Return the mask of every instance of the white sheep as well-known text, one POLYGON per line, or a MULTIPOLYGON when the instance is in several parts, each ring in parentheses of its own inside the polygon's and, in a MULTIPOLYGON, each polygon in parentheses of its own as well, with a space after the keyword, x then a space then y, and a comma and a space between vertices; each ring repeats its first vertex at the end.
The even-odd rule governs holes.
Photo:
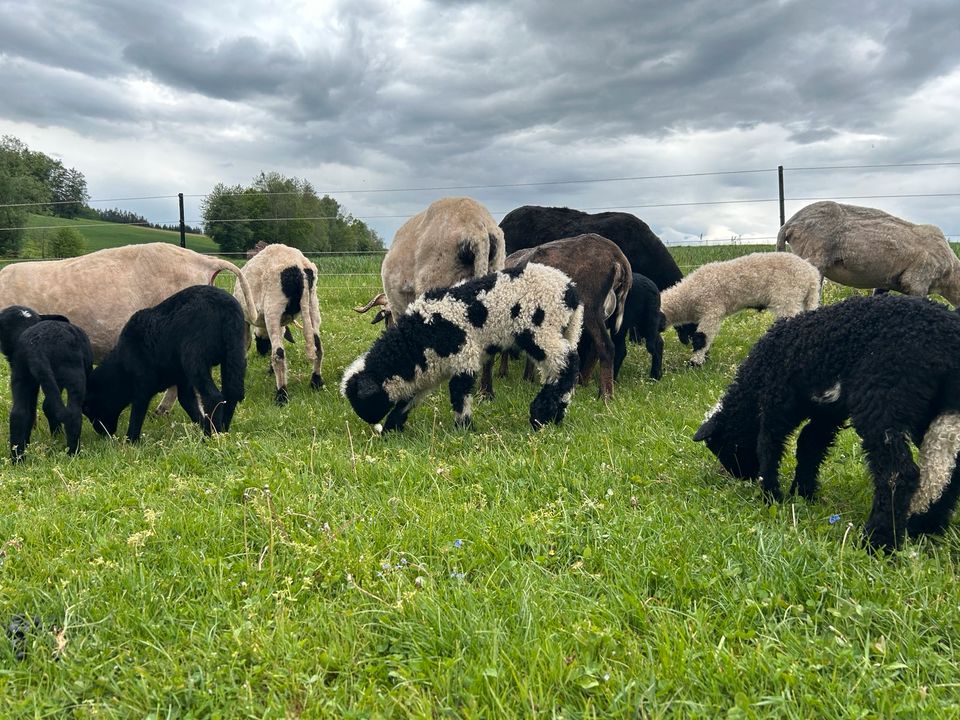
POLYGON ((778 234, 777 249, 783 251, 788 243, 792 252, 813 264, 821 274, 835 282, 852 287, 893 290, 911 295, 924 296, 933 293, 940 294, 955 306, 960 305, 960 262, 939 228, 932 225, 914 224, 877 209, 822 201, 803 207, 785 223, 778 234))
POLYGON ((451 197, 438 200, 409 220, 398 230, 381 266, 383 293, 356 311, 364 312, 374 305, 386 306, 388 310, 380 312, 375 320, 385 315, 387 320, 399 317, 416 297, 430 289, 451 286, 462 280, 485 275, 503 268, 505 256, 504 234, 486 208, 469 197, 451 197))
MULTIPOLYGON (((302 318, 306 358, 312 362, 311 388, 320 388, 323 384, 321 369, 323 350, 319 334, 320 316, 316 291, 317 267, 297 249, 281 244, 269 244, 256 253, 240 270, 249 287, 256 315, 251 319, 258 352, 264 355, 270 352, 272 369, 276 380, 276 402, 281 405, 287 402, 287 370, 283 341, 284 330, 298 314, 302 318)), ((238 286, 233 293, 239 300, 241 291, 238 286)))
POLYGON ((719 331, 723 319, 743 309, 768 309, 778 317, 791 317, 803 311, 816 308, 819 303, 820 275, 816 268, 801 258, 791 254, 760 252, 725 261, 707 263, 661 293, 661 310, 666 317, 668 325, 695 323, 698 329, 693 336, 694 353, 689 361, 691 365, 702 365, 711 344, 719 331))

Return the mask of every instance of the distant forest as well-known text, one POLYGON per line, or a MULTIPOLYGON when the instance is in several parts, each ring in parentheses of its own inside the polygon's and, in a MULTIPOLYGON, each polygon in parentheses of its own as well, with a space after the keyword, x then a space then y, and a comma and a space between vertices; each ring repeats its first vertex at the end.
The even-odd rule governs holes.
MULTIPOLYGON (((240 252, 250 249, 258 242, 287 244, 307 252, 376 250, 384 247, 382 238, 362 221, 354 217, 330 196, 318 197, 309 181, 271 172, 261 174, 248 186, 217 184, 202 203, 203 227, 185 227, 186 233, 207 235, 225 252, 240 252)), ((90 207, 86 178, 80 170, 65 167, 62 162, 41 152, 33 151, 17 137, 0 136, 0 256, 15 257, 23 251, 29 215, 39 214, 72 219, 87 219, 167 230, 178 231, 180 226, 151 223, 139 214, 123 209, 97 209, 90 207)))

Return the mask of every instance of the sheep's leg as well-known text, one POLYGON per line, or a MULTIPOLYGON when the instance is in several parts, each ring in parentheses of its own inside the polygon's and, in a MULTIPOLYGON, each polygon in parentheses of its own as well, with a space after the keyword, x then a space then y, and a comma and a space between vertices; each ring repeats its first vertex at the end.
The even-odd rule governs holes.
POLYGON ((163 415, 167 415, 171 411, 174 404, 178 400, 177 387, 172 385, 171 387, 167 389, 161 401, 155 410, 156 414, 163 415))
POLYGON ((688 363, 693 366, 701 366, 705 363, 708 351, 720 328, 722 318, 712 316, 701 319, 697 326, 697 331, 693 334, 692 341, 694 351, 688 363))
POLYGON ((65 431, 68 453, 73 455, 78 453, 82 428, 82 406, 86 393, 86 375, 84 371, 79 370, 64 379, 64 385, 67 396, 67 404, 64 410, 63 422, 65 431))
POLYGON ((459 373, 451 378, 449 385, 450 400, 454 413, 454 425, 459 428, 469 428, 472 423, 472 392, 475 381, 475 375, 471 373, 459 373))
POLYGON ((129 442, 134 443, 138 442, 141 436, 142 428, 149 406, 151 396, 136 397, 131 404, 130 418, 127 433, 127 438, 129 442))
POLYGON ((621 326, 621 331, 613 335, 612 339, 614 348, 613 373, 613 379, 615 382, 618 378, 620 370, 627 354, 627 329, 621 326))
POLYGON ((228 414, 232 414, 232 408, 227 403, 223 395, 213 381, 208 367, 202 373, 198 373, 196 377, 190 379, 194 384, 200 397, 200 404, 205 420, 202 424, 205 435, 223 432, 228 422, 228 414))
POLYGON ((10 415, 10 437, 11 459, 14 463, 20 462, 24 456, 36 418, 36 410, 39 393, 39 384, 31 377, 25 377, 14 372, 11 377, 12 399, 12 407, 10 415))
POLYGON ((196 392, 191 384, 185 383, 177 386, 177 396, 181 406, 193 422, 199 425, 203 425, 203 414, 199 406, 196 392))
POLYGON ((584 329, 578 344, 578 357, 579 363, 578 384, 585 387, 590 382, 597 364, 598 358, 595 345, 592 340, 590 335, 584 329))
POLYGON ((494 355, 487 355, 483 363, 479 387, 477 395, 479 399, 486 399, 490 400, 494 399, 493 381, 492 380, 493 375, 494 355))
POLYGON ((269 339, 271 350, 271 366, 275 375, 276 387, 275 402, 279 405, 286 404, 288 400, 287 387, 287 367, 282 336, 283 329, 280 323, 283 308, 279 306, 264 306, 264 318, 266 333, 269 339))
MULTIPOLYGON (((759 481, 765 500, 780 502, 783 498, 779 480, 779 466, 784 450, 786 439, 796 425, 784 421, 784 417, 789 417, 789 413, 780 414, 762 413, 757 442, 757 453, 759 464, 759 481)), ((774 403, 771 399, 771 404, 783 407, 783 403, 774 403)))
POLYGON ((607 400, 612 399, 614 392, 614 366, 615 348, 609 332, 605 325, 597 323, 590 323, 585 329, 589 334, 596 354, 599 360, 600 372, 599 390, 598 397, 607 400))
POLYGON ((501 353, 500 360, 500 364, 498 376, 501 378, 505 378, 508 376, 509 364, 509 360, 510 350, 505 350, 501 353))
POLYGON ((536 371, 534 362, 528 357, 526 360, 523 378, 526 381, 534 381, 536 378, 536 371))
POLYGON ((662 378, 662 363, 663 357, 664 341, 659 332, 651 331, 651 334, 646 337, 645 342, 646 348, 651 357, 651 363, 650 378, 658 380, 662 378))
POLYGON ((874 480, 875 492, 872 508, 863 532, 864 537, 871 547, 890 551, 900 546, 904 535, 911 500, 919 485, 919 469, 913 460, 907 440, 908 434, 906 428, 883 423, 884 418, 873 417, 873 421, 880 420, 880 427, 886 427, 886 430, 863 435, 863 445, 874 480))
POLYGON ((810 500, 815 495, 817 488, 817 476, 820 467, 842 426, 842 418, 819 416, 811 419, 801 432, 797 440, 797 462, 795 476, 790 488, 790 494, 797 493, 800 497, 810 500))
POLYGON ((43 412, 48 422, 49 431, 52 436, 56 434, 61 430, 62 422, 60 409, 62 405, 58 397, 45 392, 42 407, 43 412))
POLYGON ((939 498, 931 504, 926 511, 912 516, 908 519, 907 528, 908 535, 914 536, 922 534, 939 534, 945 531, 960 495, 960 464, 958 464, 953 472, 949 483, 939 498))
POLYGON ((539 365, 545 383, 530 405, 530 425, 536 430, 550 422, 561 424, 572 397, 579 373, 579 354, 575 348, 569 347, 565 355, 562 354, 555 358, 548 358, 539 365))
MULTIPOLYGON (((258 327, 256 327, 254 331, 254 340, 257 354, 261 356, 267 356, 271 351, 271 346, 270 339, 263 334, 265 331, 258 327)), ((270 370, 272 373, 272 366, 270 370)))
POLYGON ((318 332, 314 332, 312 340, 315 352, 315 356, 313 362, 313 367, 310 384, 312 389, 318 389, 323 388, 324 382, 322 377, 321 368, 323 357, 323 349, 321 340, 318 332))

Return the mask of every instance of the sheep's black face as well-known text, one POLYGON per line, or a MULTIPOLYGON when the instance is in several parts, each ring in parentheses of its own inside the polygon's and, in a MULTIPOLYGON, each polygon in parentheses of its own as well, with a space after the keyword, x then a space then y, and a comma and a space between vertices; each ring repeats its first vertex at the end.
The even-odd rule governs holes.
POLYGON ((113 402, 112 396, 103 385, 101 379, 95 371, 88 382, 88 386, 82 409, 83 413, 89 420, 98 434, 102 435, 107 434, 113 436, 116 432, 120 415, 126 405, 113 402))
POLYGON ((718 459, 726 471, 735 477, 755 479, 759 474, 759 461, 757 453, 757 442, 758 432, 756 414, 752 417, 737 417, 744 413, 738 413, 721 408, 714 412, 700 427, 694 437, 694 441, 703 441, 710 450, 718 459))
POLYGON ((359 417, 368 423, 373 424, 378 423, 395 405, 390 399, 383 387, 371 377, 369 373, 361 371, 349 378, 345 384, 344 393, 359 417))

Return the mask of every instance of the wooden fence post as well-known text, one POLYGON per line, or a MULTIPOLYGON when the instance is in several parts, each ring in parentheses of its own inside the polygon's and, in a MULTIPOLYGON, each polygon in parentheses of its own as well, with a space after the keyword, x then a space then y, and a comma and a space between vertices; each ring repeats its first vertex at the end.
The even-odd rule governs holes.
POLYGON ((785 213, 784 190, 783 166, 779 164, 778 169, 779 195, 780 227, 782 227, 785 223, 785 213))

